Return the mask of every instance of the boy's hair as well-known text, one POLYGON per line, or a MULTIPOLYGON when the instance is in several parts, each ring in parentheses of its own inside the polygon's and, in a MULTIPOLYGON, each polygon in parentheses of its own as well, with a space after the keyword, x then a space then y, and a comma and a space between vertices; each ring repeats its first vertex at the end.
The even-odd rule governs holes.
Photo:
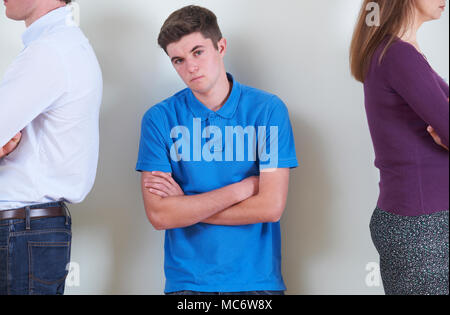
POLYGON ((67 4, 71 3, 73 1, 71 0, 60 0, 66 3, 67 4))
POLYGON ((177 42, 185 36, 199 31, 206 39, 211 39, 216 49, 218 49, 218 43, 222 38, 222 34, 219 28, 216 15, 208 9, 198 6, 190 5, 176 11, 170 15, 162 26, 158 39, 158 43, 163 50, 167 53, 167 46, 172 43, 177 42))

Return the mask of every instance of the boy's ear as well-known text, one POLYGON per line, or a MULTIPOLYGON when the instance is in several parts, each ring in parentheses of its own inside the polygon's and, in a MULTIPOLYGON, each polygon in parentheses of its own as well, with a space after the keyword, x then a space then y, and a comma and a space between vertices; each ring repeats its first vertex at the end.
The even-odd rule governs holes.
POLYGON ((218 50, 221 55, 224 55, 226 52, 227 46, 227 42, 225 38, 223 38, 219 40, 218 45, 218 50))

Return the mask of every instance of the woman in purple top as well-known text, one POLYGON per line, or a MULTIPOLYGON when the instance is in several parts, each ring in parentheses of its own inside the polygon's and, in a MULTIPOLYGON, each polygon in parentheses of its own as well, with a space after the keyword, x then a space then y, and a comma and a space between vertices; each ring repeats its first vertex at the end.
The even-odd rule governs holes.
POLYGON ((449 294, 449 152, 449 86, 431 67, 422 53, 416 40, 417 31, 425 21, 439 19, 445 8, 445 0, 365 0, 360 15, 353 37, 350 53, 351 70, 355 78, 364 84, 366 110, 376 158, 375 165, 380 171, 380 196, 370 224, 372 238, 380 256, 381 273, 386 294, 449 294), (376 11, 367 12, 372 8, 376 11))

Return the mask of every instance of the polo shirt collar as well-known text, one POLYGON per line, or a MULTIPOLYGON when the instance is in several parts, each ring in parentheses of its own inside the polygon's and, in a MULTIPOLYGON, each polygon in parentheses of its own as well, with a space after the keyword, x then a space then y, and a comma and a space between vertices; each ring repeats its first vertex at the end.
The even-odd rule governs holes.
POLYGON ((216 112, 213 111, 208 108, 198 100, 189 88, 189 96, 188 105, 191 110, 196 118, 201 118, 202 121, 207 120, 211 116, 215 114, 221 117, 226 119, 230 119, 234 117, 239 101, 241 93, 241 85, 235 80, 231 74, 227 73, 227 77, 229 81, 233 83, 231 92, 227 100, 220 110, 216 112))
POLYGON ((38 39, 44 32, 48 30, 48 28, 62 22, 67 18, 68 14, 71 14, 71 9, 67 6, 65 6, 51 11, 37 20, 28 27, 22 36, 22 40, 25 47, 29 46, 32 42, 38 39))

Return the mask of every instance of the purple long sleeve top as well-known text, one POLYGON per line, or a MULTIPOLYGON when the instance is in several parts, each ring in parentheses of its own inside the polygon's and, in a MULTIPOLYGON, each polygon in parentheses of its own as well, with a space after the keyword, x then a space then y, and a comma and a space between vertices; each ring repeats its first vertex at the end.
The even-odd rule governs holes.
POLYGON ((426 130, 430 124, 440 137, 444 145, 449 146, 449 86, 431 67, 423 55, 410 44, 398 39, 388 49, 380 64, 379 58, 387 42, 383 42, 374 54, 369 71, 364 84, 366 111, 376 157, 375 165, 380 171, 380 196, 377 204, 380 209, 399 215, 416 216, 449 210, 449 152, 437 144, 426 130))

